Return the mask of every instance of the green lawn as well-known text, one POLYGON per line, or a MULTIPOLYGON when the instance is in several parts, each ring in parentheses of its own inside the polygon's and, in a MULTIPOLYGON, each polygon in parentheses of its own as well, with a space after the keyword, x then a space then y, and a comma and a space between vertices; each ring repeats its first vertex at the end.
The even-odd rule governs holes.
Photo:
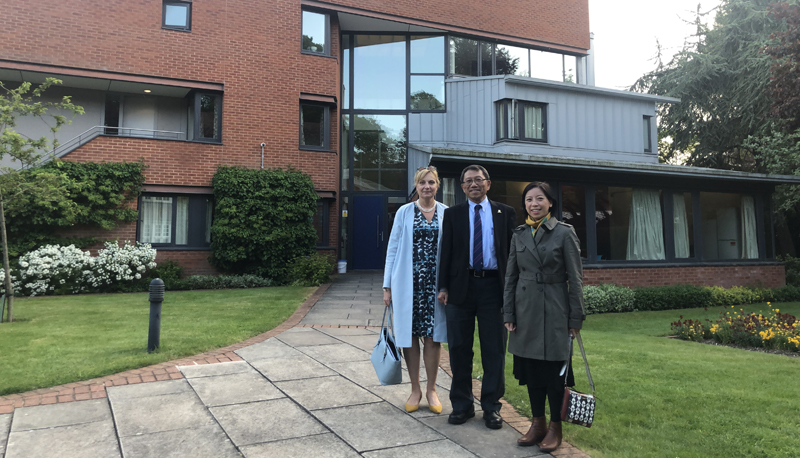
POLYGON ((0 395, 8 394, 84 380, 193 355, 232 344, 270 330, 287 319, 315 289, 299 287, 274 287, 253 289, 167 292, 162 310, 160 350, 151 354, 146 353, 148 336, 149 306, 148 293, 40 297, 15 300, 15 323, 0 323, 0 395))
MULTIPOLYGON (((800 358, 670 339, 670 323, 682 315, 686 318, 716 319, 721 308, 592 315, 587 317, 582 334, 597 392, 598 401, 595 422, 591 429, 569 424, 564 427, 564 439, 595 457, 681 457, 787 457, 800 455, 800 358)), ((506 362, 506 399, 522 413, 531 416, 526 389, 519 386, 512 373, 512 358, 509 353, 506 362)), ((589 390, 577 344, 573 364, 578 390, 589 390)), ((800 316, 800 303, 785 303, 778 305, 782 312, 800 316)), ((746 311, 767 310, 765 303, 745 307, 746 311)), ((476 344, 476 375, 480 375, 479 350, 476 344)))

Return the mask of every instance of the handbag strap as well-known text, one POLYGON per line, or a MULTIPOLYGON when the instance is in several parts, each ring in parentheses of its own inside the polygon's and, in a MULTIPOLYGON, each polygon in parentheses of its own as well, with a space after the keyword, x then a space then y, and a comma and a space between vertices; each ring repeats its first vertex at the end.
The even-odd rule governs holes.
MULTIPOLYGON (((595 392, 595 388, 592 377, 590 373, 589 367, 581 337, 579 333, 577 335, 577 339, 584 363, 587 376, 589 383, 593 393, 595 392)), ((566 386, 568 374, 567 366, 572 359, 573 351, 573 343, 574 337, 570 332, 570 349, 569 360, 565 364, 564 370, 565 374, 565 386, 566 386)))
MULTIPOLYGON (((393 304, 390 306, 385 308, 381 324, 381 336, 383 336, 383 329, 386 328, 390 336, 395 343, 396 340, 393 323, 393 304), (388 323, 386 322, 387 314, 388 312, 388 323)), ((387 350, 388 346, 384 348, 384 357, 387 350)), ((400 354, 401 352, 399 346, 397 350, 400 354)))

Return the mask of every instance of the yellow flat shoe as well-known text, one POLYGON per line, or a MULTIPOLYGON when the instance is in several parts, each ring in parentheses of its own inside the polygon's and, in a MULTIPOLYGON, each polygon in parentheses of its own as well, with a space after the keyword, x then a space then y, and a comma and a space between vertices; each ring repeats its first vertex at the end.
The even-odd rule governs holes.
MULTIPOLYGON (((430 399, 428 399, 429 409, 432 412, 436 414, 440 414, 442 411, 442 406, 441 402, 438 403, 440 404, 435 406, 430 404, 430 399)), ((436 400, 439 401, 438 396, 435 392, 436 400)))

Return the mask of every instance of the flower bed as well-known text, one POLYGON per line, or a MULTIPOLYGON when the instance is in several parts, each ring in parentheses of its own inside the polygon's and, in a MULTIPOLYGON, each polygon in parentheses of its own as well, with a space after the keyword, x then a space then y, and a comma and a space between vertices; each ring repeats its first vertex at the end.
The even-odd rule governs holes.
POLYGON ((721 311, 719 320, 713 322, 707 319, 703 323, 699 320, 685 319, 681 315, 678 321, 671 323, 671 329, 676 333, 677 337, 685 340, 698 341, 712 340, 721 344, 796 352, 800 352, 800 329, 797 325, 796 317, 790 314, 782 313, 768 302, 769 312, 765 313, 744 313, 743 309, 721 311))

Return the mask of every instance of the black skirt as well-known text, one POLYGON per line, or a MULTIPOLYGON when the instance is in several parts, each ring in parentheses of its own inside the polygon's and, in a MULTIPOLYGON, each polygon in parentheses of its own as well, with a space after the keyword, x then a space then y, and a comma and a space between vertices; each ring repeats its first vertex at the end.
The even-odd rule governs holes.
MULTIPOLYGON (((559 375, 565 361, 551 361, 526 358, 514 355, 513 362, 514 363, 513 370, 514 377, 518 380, 520 385, 528 385, 534 387, 563 386, 565 380, 564 375, 559 375)), ((574 376, 571 361, 570 362, 566 379, 567 385, 571 387, 575 385, 574 376)))

